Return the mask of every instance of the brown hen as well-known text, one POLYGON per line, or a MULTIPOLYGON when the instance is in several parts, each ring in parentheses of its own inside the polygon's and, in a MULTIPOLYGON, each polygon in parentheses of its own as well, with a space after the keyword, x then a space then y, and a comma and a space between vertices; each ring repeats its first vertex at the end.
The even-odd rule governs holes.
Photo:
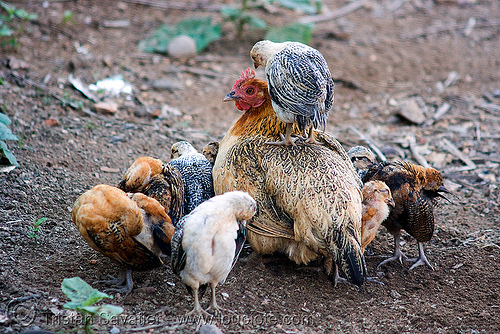
POLYGON ((184 185, 180 174, 176 168, 162 162, 161 160, 150 157, 138 157, 128 169, 124 175, 118 186, 121 189, 126 192, 139 192, 155 199, 163 206, 175 226, 183 215, 184 197, 184 185))
POLYGON ((107 282, 119 285, 125 284, 123 288, 113 290, 127 294, 131 292, 133 288, 131 270, 146 270, 158 267, 163 263, 159 256, 161 252, 170 254, 170 242, 174 232, 174 228, 169 217, 160 203, 154 199, 140 193, 128 194, 117 188, 102 184, 94 187, 80 196, 74 204, 72 212, 72 219, 82 236, 90 247, 108 257, 121 266, 120 278, 107 282))
MULTIPOLYGON (((240 77, 224 100, 233 101, 244 113, 228 131, 220 144, 213 171, 215 194, 236 190, 247 191, 258 203, 258 212, 247 224, 249 242, 255 251, 262 254, 269 254, 279 251, 284 252, 293 262, 306 264, 322 255, 333 265, 327 273, 336 284, 338 266, 352 283, 360 284, 364 282, 366 268, 360 245, 361 201, 360 181, 345 151, 335 139, 324 133, 314 132, 315 138, 321 145, 298 141, 297 146, 285 146, 265 145, 266 142, 278 140, 288 125, 278 119, 272 107, 266 81, 254 79, 254 72, 250 69, 240 77)), ((295 125, 293 130, 298 136, 301 132, 295 125)))

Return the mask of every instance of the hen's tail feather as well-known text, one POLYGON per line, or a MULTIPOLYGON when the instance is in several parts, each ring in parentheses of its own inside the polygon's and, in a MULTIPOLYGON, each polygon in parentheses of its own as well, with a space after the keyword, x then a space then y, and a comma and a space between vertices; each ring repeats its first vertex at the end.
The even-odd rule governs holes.
POLYGON ((347 279, 351 282, 357 285, 363 285, 367 272, 365 260, 360 247, 359 242, 357 242, 353 235, 347 235, 340 231, 335 231, 333 234, 333 243, 331 253, 332 257, 336 260, 337 265, 341 268, 347 279))
POLYGON ((171 248, 171 244, 166 234, 165 233, 159 226, 153 225, 152 228, 153 233, 153 237, 156 243, 160 249, 163 253, 169 256, 171 256, 172 249, 171 248))

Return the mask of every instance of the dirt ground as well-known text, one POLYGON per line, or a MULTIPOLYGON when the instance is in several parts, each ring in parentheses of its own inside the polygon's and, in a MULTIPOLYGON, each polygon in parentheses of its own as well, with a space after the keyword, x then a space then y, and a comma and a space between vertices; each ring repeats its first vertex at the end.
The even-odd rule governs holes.
MULTIPOLYGON (((376 269, 382 255, 392 252, 393 239, 382 227, 366 258, 369 273, 385 284, 367 283, 360 288, 340 283, 335 289, 316 265, 298 266, 279 255, 245 261, 251 251, 247 246, 225 284, 218 288, 217 298, 226 310, 221 317, 207 320, 225 332, 311 333, 322 332, 371 333, 498 333, 500 329, 500 220, 499 216, 500 146, 500 2, 496 0, 371 0, 355 12, 333 20, 317 23, 311 45, 324 53, 336 82, 335 103, 326 131, 337 137, 346 148, 364 143, 351 126, 372 139, 378 147, 398 148, 409 160, 416 160, 408 144, 414 136, 416 151, 445 175, 447 185, 455 194, 436 211, 436 232, 425 251, 435 270, 423 266, 409 272, 410 263, 392 263, 376 269), (401 111, 416 106, 427 120, 418 126, 396 115, 401 111), (448 106, 447 113, 433 118, 437 109, 448 106)), ((90 283, 117 274, 118 267, 85 244, 71 220, 70 209, 78 196, 98 183, 116 185, 124 172, 137 157, 147 155, 168 161, 172 143, 187 139, 200 151, 207 142, 220 139, 240 114, 233 104, 221 102, 242 70, 250 66, 249 49, 264 36, 263 31, 247 31, 238 39, 230 22, 223 25, 223 36, 191 61, 141 53, 136 45, 163 23, 173 24, 189 16, 212 16, 217 23, 222 19, 218 11, 166 9, 124 1, 45 1, 14 1, 17 7, 39 14, 38 21, 26 23, 17 48, 0 49, 0 109, 14 121, 10 127, 21 140, 8 143, 20 166, 9 173, 0 174, 0 332, 18 332, 35 328, 65 332, 81 324, 61 307, 67 300, 60 287, 63 278, 78 276, 90 283), (67 78, 71 74, 87 85, 118 73, 134 86, 133 97, 114 97, 120 108, 114 115, 94 114, 93 104, 72 87, 67 78), (35 239, 28 235, 34 220, 47 217, 35 239), (103 27, 105 20, 128 20, 129 26, 120 28, 103 27), (73 13, 72 21, 62 22, 65 9, 73 13)), ((109 322, 97 319, 93 325, 101 332, 192 332, 209 328, 182 316, 191 309, 193 300, 168 264, 156 270, 134 273, 135 290, 126 298, 118 294, 108 303, 124 306, 124 315, 109 322)), ((256 14, 270 24, 286 24, 305 15, 274 6, 278 11, 254 10, 256 14)), ((411 256, 417 255, 416 241, 404 233, 402 251, 411 256)), ((348 4, 344 0, 322 1, 330 11, 348 4)), ((222 1, 202 1, 203 6, 222 5, 222 1)), ((257 70, 258 77, 264 78, 264 70, 257 70)), ((95 284, 102 292, 107 286, 95 284)), ((206 295, 201 304, 209 303, 206 295)))

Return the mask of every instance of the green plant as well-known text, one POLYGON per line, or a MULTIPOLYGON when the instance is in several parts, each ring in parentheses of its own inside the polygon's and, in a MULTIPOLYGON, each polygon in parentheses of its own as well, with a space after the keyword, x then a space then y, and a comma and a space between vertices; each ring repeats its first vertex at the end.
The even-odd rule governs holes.
POLYGON ((267 25, 265 21, 259 18, 250 12, 251 7, 252 8, 256 6, 248 0, 242 0, 240 8, 236 8, 229 6, 225 7, 221 9, 221 13, 227 21, 231 22, 235 25, 236 29, 237 36, 239 39, 242 35, 245 26, 247 25, 253 28, 262 29, 266 29, 267 25))
POLYGON ((84 323, 84 328, 86 333, 96 333, 92 328, 92 318, 97 315, 103 319, 110 320, 123 312, 123 308, 118 306, 107 304, 97 306, 93 305, 105 298, 114 298, 93 288, 87 283, 79 277, 74 277, 72 278, 65 278, 61 284, 61 288, 63 292, 71 301, 63 305, 64 308, 74 310, 80 314, 84 323))
POLYGON ((0 45, 10 45, 13 47, 17 47, 17 42, 16 37, 24 30, 24 26, 27 21, 34 20, 38 20, 38 15, 31 13, 29 13, 22 9, 17 9, 15 6, 2 1, 0 1, 0 8, 7 13, 5 14, 0 14, 0 45), (18 27, 15 32, 12 27, 12 23, 16 18, 21 20, 21 23, 18 27))
POLYGON ((75 20, 73 12, 70 10, 65 10, 63 14, 62 21, 65 24, 74 24, 75 22, 75 20))
POLYGON ((270 27, 267 31, 265 39, 270 40, 274 42, 278 42, 293 41, 308 44, 312 37, 312 33, 314 29, 314 24, 309 24, 294 23, 281 27, 270 27))
POLYGON ((154 53, 152 52, 166 53, 167 47, 171 40, 180 35, 186 35, 192 37, 195 41, 197 52, 201 52, 209 43, 220 38, 221 36, 221 24, 212 25, 211 18, 207 17, 205 18, 189 18, 180 22, 175 26, 163 25, 154 32, 152 36, 143 40, 139 43, 139 47, 143 52, 154 53))
POLYGON ((9 171, 15 168, 18 164, 17 160, 13 154, 13 153, 9 151, 5 140, 18 140, 19 138, 15 135, 12 132, 8 127, 11 123, 9 117, 2 113, 0 113, 0 171, 9 171))
POLYGON ((34 220, 33 226, 29 226, 30 231, 28 235, 30 238, 34 238, 39 239, 39 235, 37 233, 39 232, 41 224, 47 220, 49 218, 43 217, 45 218, 39 218, 38 220, 34 220))

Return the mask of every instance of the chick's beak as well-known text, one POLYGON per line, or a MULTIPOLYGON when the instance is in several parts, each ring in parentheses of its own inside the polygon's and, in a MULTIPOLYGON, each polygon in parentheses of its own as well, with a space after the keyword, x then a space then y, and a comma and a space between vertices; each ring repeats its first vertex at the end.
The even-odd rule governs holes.
POLYGON ((254 63, 254 67, 256 70, 259 66, 259 64, 255 62, 254 63))
POLYGON ((238 100, 240 98, 234 93, 236 92, 232 91, 226 95, 223 100, 223 102, 234 101, 234 100, 238 100))
POLYGON ((395 203, 393 198, 391 197, 387 199, 386 198, 386 202, 389 206, 394 207, 395 207, 395 203))

